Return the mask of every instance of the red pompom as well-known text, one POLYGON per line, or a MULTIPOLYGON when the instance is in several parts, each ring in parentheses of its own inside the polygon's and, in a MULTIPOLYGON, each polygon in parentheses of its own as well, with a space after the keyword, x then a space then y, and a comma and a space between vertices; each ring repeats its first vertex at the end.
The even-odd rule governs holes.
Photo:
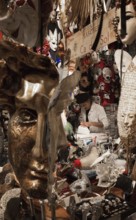
POLYGON ((3 35, 1 31, 0 33, 0 40, 4 39, 3 38, 3 35))
POLYGON ((80 159, 76 159, 78 160, 75 160, 73 164, 75 166, 73 167, 80 168, 81 167, 81 163, 80 159))

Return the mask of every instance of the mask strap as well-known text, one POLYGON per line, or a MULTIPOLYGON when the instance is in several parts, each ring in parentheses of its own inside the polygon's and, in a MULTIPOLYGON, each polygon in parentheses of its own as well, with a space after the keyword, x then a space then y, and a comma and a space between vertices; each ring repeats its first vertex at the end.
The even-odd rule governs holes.
POLYGON ((126 0, 121 0, 121 36, 122 38, 126 36, 127 32, 126 34, 126 0))
POLYGON ((69 219, 74 220, 75 220, 75 217, 76 205, 75 197, 73 196, 71 196, 70 199, 69 203, 68 210, 70 214, 70 216, 71 218, 69 219))
POLYGON ((50 200, 51 210, 52 220, 56 220, 56 201, 57 197, 55 193, 52 193, 51 196, 50 200))
POLYGON ((41 11, 43 10, 41 10, 42 8, 42 0, 40 0, 39 3, 39 12, 37 13, 39 13, 40 27, 40 51, 42 55, 43 49, 43 19, 41 11))
POLYGON ((94 42, 91 49, 94 51, 96 51, 98 45, 101 35, 103 25, 103 21, 104 11, 102 6, 102 9, 100 21, 97 34, 94 42))
POLYGON ((39 200, 41 211, 41 220, 46 220, 46 216, 45 205, 45 200, 39 200))

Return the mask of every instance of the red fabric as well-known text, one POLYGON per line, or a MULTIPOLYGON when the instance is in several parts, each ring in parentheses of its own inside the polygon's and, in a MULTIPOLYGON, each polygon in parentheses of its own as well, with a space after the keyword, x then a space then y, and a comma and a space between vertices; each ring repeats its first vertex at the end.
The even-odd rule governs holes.
POLYGON ((102 69, 105 67, 105 61, 103 60, 99 60, 101 61, 95 64, 94 63, 94 67, 96 67, 102 69))
POLYGON ((78 160, 75 160, 73 164, 75 166, 73 167, 80 168, 81 167, 81 163, 80 159, 76 159, 78 160))
POLYGON ((111 78, 111 81, 108 83, 106 82, 103 76, 104 75, 100 75, 98 78, 97 83, 98 81, 99 89, 99 95, 101 99, 101 103, 104 107, 105 106, 108 104, 114 103, 115 97, 114 90, 115 90, 114 86, 115 88, 114 82, 111 78))
POLYGON ((68 148, 69 147, 72 145, 69 141, 67 144, 68 148))
MULTIPOLYGON (((49 43, 45 38, 43 45, 42 51, 42 55, 48 56, 49 55, 50 45, 49 47, 49 43)), ((37 49, 37 53, 40 54, 41 54, 41 47, 38 47, 37 49)))
POLYGON ((125 175, 128 175, 128 170, 126 170, 122 173, 125 175))
POLYGON ((2 40, 3 36, 2 32, 0 32, 0 40, 2 40))

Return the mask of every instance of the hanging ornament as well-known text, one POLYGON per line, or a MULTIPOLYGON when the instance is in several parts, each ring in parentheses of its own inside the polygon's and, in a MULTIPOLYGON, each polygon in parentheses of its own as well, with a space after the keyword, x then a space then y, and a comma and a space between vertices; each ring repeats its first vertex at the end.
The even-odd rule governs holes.
POLYGON ((106 12, 107 14, 107 8, 106 1, 104 0, 83 0, 70 0, 69 5, 67 7, 67 11, 70 11, 71 13, 71 15, 69 19, 69 22, 77 22, 81 28, 85 24, 88 18, 90 17, 90 23, 92 24, 95 18, 96 19, 101 14, 102 10, 103 7, 105 13, 106 12))

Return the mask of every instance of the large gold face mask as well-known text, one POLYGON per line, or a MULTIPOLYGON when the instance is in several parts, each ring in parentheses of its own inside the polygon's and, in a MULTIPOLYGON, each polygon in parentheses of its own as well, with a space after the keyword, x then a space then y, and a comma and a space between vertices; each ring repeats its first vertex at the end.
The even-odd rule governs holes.
POLYGON ((29 74, 22 82, 23 86, 16 96, 17 97, 16 106, 17 104, 17 109, 14 115, 12 116, 9 127, 9 158, 13 168, 18 181, 22 188, 31 196, 35 198, 47 198, 47 191, 48 169, 48 147, 46 144, 46 137, 44 137, 44 143, 42 143, 43 139, 42 136, 47 134, 45 130, 46 126, 47 109, 49 101, 49 93, 56 83, 56 80, 54 80, 48 76, 45 76, 41 74, 35 75, 29 74))
POLYGON ((80 80, 80 74, 77 70, 71 75, 62 80, 59 85, 59 80, 58 73, 55 67, 51 62, 49 58, 36 54, 24 47, 14 44, 11 42, 6 41, 4 42, 0 42, 0 58, 4 58, 0 64, 0 91, 9 96, 15 97, 16 109, 9 123, 9 130, 8 134, 9 138, 9 158, 18 182, 19 182, 21 188, 31 197, 39 199, 44 199, 51 195, 52 186, 54 182, 53 174, 56 160, 57 158, 57 149, 66 145, 66 138, 61 119, 61 114, 62 112, 70 102, 71 93, 80 80))

